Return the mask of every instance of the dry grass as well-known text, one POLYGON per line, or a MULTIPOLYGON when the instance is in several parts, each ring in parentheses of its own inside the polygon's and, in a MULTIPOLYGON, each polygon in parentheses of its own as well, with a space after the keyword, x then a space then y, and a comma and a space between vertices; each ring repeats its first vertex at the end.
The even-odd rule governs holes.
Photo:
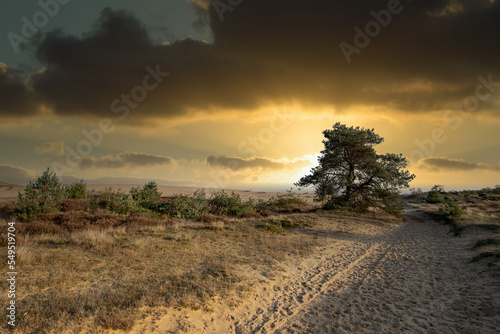
POLYGON ((78 231, 72 233, 70 237, 71 242, 77 245, 93 248, 96 247, 107 247, 115 242, 115 238, 110 235, 109 231, 97 230, 91 229, 86 230, 82 230, 78 231))
POLYGON ((225 221, 213 221, 215 222, 211 222, 208 226, 209 229, 216 230, 223 230, 225 225, 224 222, 225 221))
MULTIPOLYGON (((209 224, 215 222, 219 222, 219 221, 227 224, 231 222, 231 220, 225 217, 209 214, 204 214, 206 215, 202 215, 197 221, 209 224)), ((260 217, 260 215, 257 215, 257 217, 260 217)))
MULTIPOLYGON (((50 333, 73 332, 97 333, 103 330, 130 330, 138 317, 138 310, 174 307, 204 308, 209 300, 218 295, 222 297, 233 293, 244 295, 251 284, 239 270, 249 266, 269 276, 279 272, 281 264, 293 257, 310 254, 323 240, 317 236, 331 233, 341 225, 343 230, 351 226, 373 226, 376 230, 382 223, 378 220, 361 218, 354 220, 346 216, 324 212, 301 214, 277 215, 269 217, 230 219, 214 216, 201 217, 199 222, 176 219, 166 222, 139 213, 126 217, 99 212, 93 215, 84 211, 71 211, 54 215, 52 221, 19 222, 20 261, 18 266, 17 321, 16 333, 50 333), (280 233, 274 233, 262 226, 280 226, 280 233)), ((0 295, 0 304, 6 303, 6 295, 0 295)), ((5 322, 0 325, 0 331, 7 329, 5 322)), ((1 281, 0 286, 5 292, 6 282, 1 281)), ((0 221, 0 228, 6 227, 6 221, 0 221)))
POLYGON ((20 246, 16 247, 16 261, 22 264, 29 263, 33 260, 34 256, 33 252, 27 247, 23 246, 20 246))
POLYGON ((172 237, 172 240, 178 241, 187 242, 191 241, 193 238, 193 234, 189 232, 181 231, 183 232, 179 232, 175 233, 172 237))
POLYGON ((70 239, 70 237, 71 236, 58 233, 59 234, 41 234, 37 235, 31 239, 32 241, 41 245, 45 244, 47 245, 51 245, 51 244, 55 245, 68 243, 70 239))

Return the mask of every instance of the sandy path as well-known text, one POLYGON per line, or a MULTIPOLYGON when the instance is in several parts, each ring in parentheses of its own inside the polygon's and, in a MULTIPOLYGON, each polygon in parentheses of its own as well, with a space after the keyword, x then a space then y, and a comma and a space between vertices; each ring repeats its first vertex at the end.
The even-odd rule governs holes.
MULTIPOLYGON (((256 298, 235 309, 217 307, 214 313, 207 318, 200 314, 182 315, 193 320, 190 324, 184 324, 184 329, 179 332, 200 333, 411 333, 498 333, 500 329, 500 282, 484 270, 484 265, 470 263, 470 239, 455 237, 448 233, 449 227, 431 220, 416 208, 410 205, 405 214, 406 223, 399 225, 386 233, 347 235, 344 239, 335 239, 334 246, 326 247, 290 276, 273 282, 266 287, 262 287, 256 298)), ((168 333, 167 328, 159 325, 154 332, 168 333)))

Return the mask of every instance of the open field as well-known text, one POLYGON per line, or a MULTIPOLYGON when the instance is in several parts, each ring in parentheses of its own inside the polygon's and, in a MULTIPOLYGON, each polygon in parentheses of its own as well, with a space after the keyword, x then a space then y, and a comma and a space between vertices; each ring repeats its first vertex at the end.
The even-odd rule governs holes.
MULTIPOLYGON (((357 215, 332 211, 279 212, 238 218, 206 215, 197 220, 153 218, 143 214, 123 216, 100 212, 98 224, 89 212, 63 212, 55 223, 61 230, 45 232, 43 223, 28 225, 32 232, 18 234, 18 320, 17 333, 328 333, 405 332, 496 333, 500 325, 500 274, 496 252, 499 245, 487 240, 498 238, 498 211, 494 197, 480 196, 460 199, 465 211, 464 221, 449 223, 436 219, 438 205, 425 203, 423 194, 406 199, 404 220, 376 214, 357 215)), ((9 211, 13 209, 14 198, 2 198, 1 203, 3 227, 10 220, 9 211)), ((257 193, 263 200, 276 194, 257 193)), ((168 195, 187 189, 163 190, 168 195)), ((7 300, 3 293, 0 298, 2 306, 7 300)), ((241 192, 242 198, 253 193, 241 192)), ((2 281, 3 292, 7 285, 2 281)))

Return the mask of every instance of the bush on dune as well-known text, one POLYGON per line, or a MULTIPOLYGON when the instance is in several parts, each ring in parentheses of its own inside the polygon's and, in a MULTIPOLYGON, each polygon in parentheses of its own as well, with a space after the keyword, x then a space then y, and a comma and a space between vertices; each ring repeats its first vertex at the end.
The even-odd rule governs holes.
POLYGON ((21 219, 29 219, 38 217, 52 212, 56 212, 60 210, 62 202, 65 196, 64 191, 55 173, 48 169, 33 183, 31 182, 26 186, 24 194, 19 193, 17 205, 15 211, 16 216, 21 219))
POLYGON ((429 203, 434 204, 439 203, 443 203, 446 201, 441 197, 440 193, 444 191, 443 190, 442 186, 436 185, 435 185, 428 194, 426 198, 426 202, 429 203))
POLYGON ((210 209, 210 213, 217 215, 223 215, 238 217, 245 213, 256 212, 256 210, 253 199, 250 199, 244 202, 241 198, 240 195, 233 192, 229 195, 223 190, 213 192, 209 201, 210 209))
POLYGON ((292 209, 296 209, 305 206, 307 206, 307 202, 301 198, 293 194, 280 195, 278 193, 276 196, 272 196, 269 200, 265 201, 260 201, 257 205, 260 211, 269 210, 292 209))
POLYGON ((165 213, 169 216, 175 218, 196 219, 205 214, 209 212, 204 192, 200 192, 191 197, 184 195, 177 195, 167 201, 163 205, 166 209, 165 213))
POLYGON ((464 213, 462 209, 458 206, 459 200, 456 198, 452 198, 448 196, 445 196, 443 200, 444 204, 440 206, 439 211, 438 211, 441 216, 447 219, 456 218, 460 218, 463 214, 464 213))
POLYGON ((142 189, 138 187, 135 187, 130 190, 130 194, 133 200, 141 206, 149 209, 154 208, 156 204, 157 204, 161 201, 161 197, 162 193, 158 189, 157 185, 155 181, 151 181, 144 185, 142 189))
POLYGON ((86 184, 83 179, 81 180, 76 182, 70 185, 65 187, 65 197, 69 199, 81 200, 85 200, 89 199, 89 194, 86 187, 86 184))

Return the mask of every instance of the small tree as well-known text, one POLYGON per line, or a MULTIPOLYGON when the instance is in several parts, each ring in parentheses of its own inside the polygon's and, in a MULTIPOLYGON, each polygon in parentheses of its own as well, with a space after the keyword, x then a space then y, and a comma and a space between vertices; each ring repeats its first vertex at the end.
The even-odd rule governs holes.
POLYGON ((336 123, 331 130, 323 131, 325 139, 323 143, 325 148, 318 159, 319 165, 311 170, 311 174, 303 177, 295 185, 299 187, 316 186, 316 201, 323 201, 325 209, 342 209, 356 211, 364 211, 371 207, 378 207, 390 213, 399 215, 402 211, 402 205, 398 204, 400 188, 407 188, 415 176, 404 169, 407 165, 406 159, 400 154, 377 154, 373 147, 383 142, 383 138, 376 134, 372 130, 356 127, 356 128, 336 123))
POLYGON ((85 200, 89 198, 89 196, 88 192, 86 188, 86 184, 82 178, 81 180, 77 181, 70 185, 65 187, 65 194, 67 198, 72 199, 77 199, 81 200, 83 199, 85 200))
POLYGON ((429 192, 425 200, 426 200, 427 203, 433 203, 431 204, 440 203, 444 203, 445 201, 440 195, 440 193, 444 191, 443 186, 439 185, 436 185, 432 187, 432 188, 429 192))
POLYGON ((151 208, 160 202, 162 193, 158 191, 157 183, 155 181, 151 181, 144 185, 142 189, 138 187, 134 187, 129 191, 133 199, 142 206, 146 208, 151 208))
POLYGON ((459 218, 463 215, 464 211, 460 208, 458 198, 452 198, 448 196, 445 196, 443 200, 444 204, 439 207, 439 211, 438 211, 441 216, 447 219, 455 218, 459 218))
POLYGON ((55 173, 47 169, 34 183, 30 182, 25 189, 24 194, 19 193, 17 205, 15 213, 19 218, 24 219, 34 218, 50 212, 59 211, 61 203, 64 197, 64 191, 55 173))

